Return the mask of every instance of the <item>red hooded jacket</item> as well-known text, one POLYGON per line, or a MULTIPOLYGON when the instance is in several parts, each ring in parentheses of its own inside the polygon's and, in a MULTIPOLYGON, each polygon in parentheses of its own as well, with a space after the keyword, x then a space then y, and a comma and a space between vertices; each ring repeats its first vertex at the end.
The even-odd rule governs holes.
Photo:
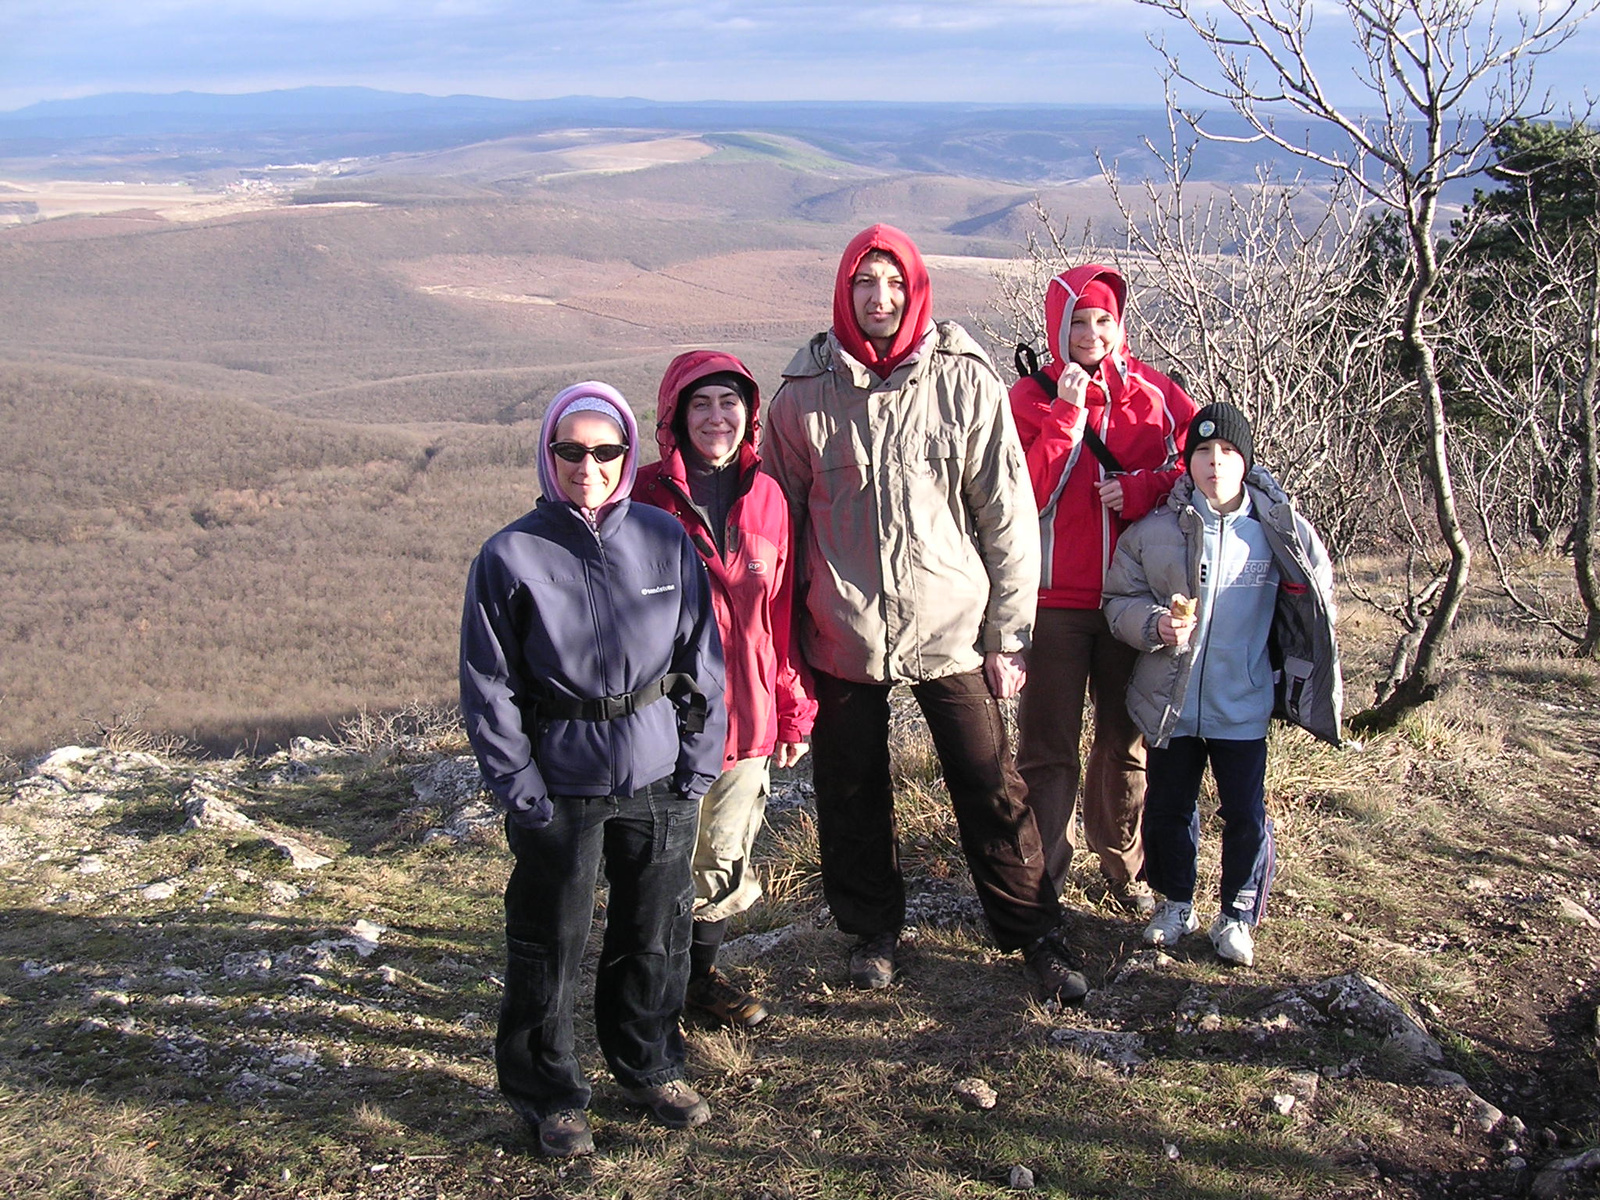
POLYGON ((1067 342, 1072 312, 1085 286, 1097 277, 1114 289, 1124 321, 1123 343, 1097 365, 1082 408, 1059 399, 1032 377, 1020 379, 1009 392, 1012 411, 1026 455, 1040 517, 1042 564, 1039 606, 1049 608, 1094 609, 1101 607, 1103 582, 1121 530, 1159 506, 1183 472, 1181 450, 1196 405, 1179 385, 1128 353, 1125 334, 1126 284, 1119 272, 1097 264, 1085 264, 1053 277, 1046 289, 1046 328, 1052 359, 1043 372, 1054 382, 1071 359, 1067 342), (1120 516, 1103 507, 1096 488, 1109 474, 1086 444, 1082 430, 1090 424, 1123 468, 1124 506, 1120 516))
POLYGON ((792 580, 788 507, 776 481, 762 471, 755 447, 760 415, 760 392, 754 378, 738 357, 714 351, 700 350, 680 354, 670 363, 659 388, 656 433, 661 459, 639 468, 632 498, 666 510, 679 519, 707 567, 727 668, 726 704, 729 724, 724 764, 771 754, 778 742, 808 742, 816 711, 808 673, 791 650, 792 580), (685 465, 672 428, 680 394, 698 379, 718 372, 734 372, 749 380, 750 400, 744 441, 737 454, 741 493, 729 510, 723 555, 691 499, 685 465))

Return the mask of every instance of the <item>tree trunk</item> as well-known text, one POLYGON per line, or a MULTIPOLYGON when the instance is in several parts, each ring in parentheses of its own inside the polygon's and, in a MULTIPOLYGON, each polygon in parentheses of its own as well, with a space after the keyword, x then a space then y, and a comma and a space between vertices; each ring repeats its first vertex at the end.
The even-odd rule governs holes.
POLYGON ((1409 672, 1380 703, 1352 719, 1351 727, 1367 733, 1393 728, 1405 713, 1433 698, 1437 690, 1436 672, 1439 652, 1457 617, 1470 570, 1471 549, 1459 516, 1448 459, 1447 424, 1435 357, 1424 328, 1429 297, 1437 283, 1437 266, 1432 239, 1434 198, 1424 196, 1411 215, 1410 230, 1417 271, 1408 299, 1401 341, 1414 368, 1426 420, 1427 437, 1422 463, 1434 495, 1436 523, 1451 558, 1431 616, 1417 641, 1409 672))
POLYGON ((1596 577, 1594 530, 1596 512, 1600 505, 1600 483, 1597 479, 1597 456, 1600 452, 1597 440, 1596 401, 1600 383, 1600 247, 1596 247, 1591 258, 1586 298, 1586 342, 1584 368, 1580 386, 1580 484, 1577 515, 1573 533, 1574 564, 1577 586, 1586 614, 1585 635, 1576 652, 1578 656, 1600 658, 1600 583, 1596 577))

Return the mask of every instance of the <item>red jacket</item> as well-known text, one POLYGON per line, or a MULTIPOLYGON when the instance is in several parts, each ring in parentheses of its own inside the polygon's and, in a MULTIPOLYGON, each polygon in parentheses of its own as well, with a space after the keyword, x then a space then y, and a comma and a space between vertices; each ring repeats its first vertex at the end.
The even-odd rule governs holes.
MULTIPOLYGON (((1083 408, 1060 400, 1031 377, 1020 379, 1009 392, 1013 415, 1026 455, 1040 517, 1042 564, 1039 606, 1047 608, 1094 609, 1101 607, 1103 582, 1122 529, 1159 506, 1183 472, 1181 449, 1196 406, 1180 386, 1128 353, 1125 336, 1120 347, 1101 362, 1092 376, 1083 408), (1123 468, 1124 507, 1120 516, 1102 506, 1096 488, 1109 475, 1082 437, 1085 425, 1091 425, 1123 468)), ((1125 314, 1126 285, 1118 272, 1096 264, 1085 264, 1054 277, 1046 289, 1046 328, 1053 360, 1043 371, 1054 382, 1068 363, 1067 334, 1071 313, 1085 285, 1097 276, 1112 287, 1125 314)))
POLYGON ((639 469, 632 498, 663 509, 678 517, 707 566, 727 670, 725 699, 729 722, 724 764, 770 754, 778 742, 808 742, 816 711, 808 674, 791 650, 792 583, 788 505, 776 481, 761 471, 754 440, 759 427, 760 397, 754 378, 737 357, 705 349, 679 355, 669 366, 659 388, 656 435, 662 458, 639 469), (751 400, 737 466, 742 490, 728 513, 724 555, 691 500, 685 466, 671 428, 680 392, 694 381, 712 373, 734 371, 750 380, 751 400))

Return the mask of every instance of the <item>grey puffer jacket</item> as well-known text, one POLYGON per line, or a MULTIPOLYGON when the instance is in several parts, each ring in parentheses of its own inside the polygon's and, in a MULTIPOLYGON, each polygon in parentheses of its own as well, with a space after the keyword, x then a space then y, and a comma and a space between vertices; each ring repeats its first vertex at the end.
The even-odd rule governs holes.
MULTIPOLYGON (((1162 644, 1156 626, 1174 592, 1203 599, 1199 576, 1204 522, 1193 501, 1194 481, 1187 474, 1178 481, 1165 504, 1132 526, 1119 541, 1105 584, 1104 610, 1115 636, 1145 653, 1138 662, 1126 693, 1130 714, 1151 746, 1165 747, 1183 711, 1194 659, 1189 650, 1162 644)), ((1266 535, 1280 576, 1269 642, 1274 679, 1274 714, 1336 746, 1340 744, 1342 685, 1335 628, 1332 565, 1324 545, 1267 469, 1257 464, 1246 476, 1245 484, 1254 513, 1266 535)))

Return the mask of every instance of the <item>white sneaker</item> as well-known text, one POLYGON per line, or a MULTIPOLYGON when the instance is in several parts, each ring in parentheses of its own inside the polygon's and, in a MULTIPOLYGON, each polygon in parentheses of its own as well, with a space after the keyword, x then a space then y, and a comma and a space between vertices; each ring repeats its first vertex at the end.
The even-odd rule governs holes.
POLYGON ((1155 946, 1172 946, 1184 935, 1195 932, 1199 926, 1199 919, 1191 902, 1163 900, 1156 908, 1142 935, 1144 943, 1155 946))
POLYGON ((1251 966, 1253 962, 1253 936, 1250 928, 1244 921, 1219 914, 1210 928, 1209 935, 1219 957, 1227 961, 1244 966, 1251 966))

